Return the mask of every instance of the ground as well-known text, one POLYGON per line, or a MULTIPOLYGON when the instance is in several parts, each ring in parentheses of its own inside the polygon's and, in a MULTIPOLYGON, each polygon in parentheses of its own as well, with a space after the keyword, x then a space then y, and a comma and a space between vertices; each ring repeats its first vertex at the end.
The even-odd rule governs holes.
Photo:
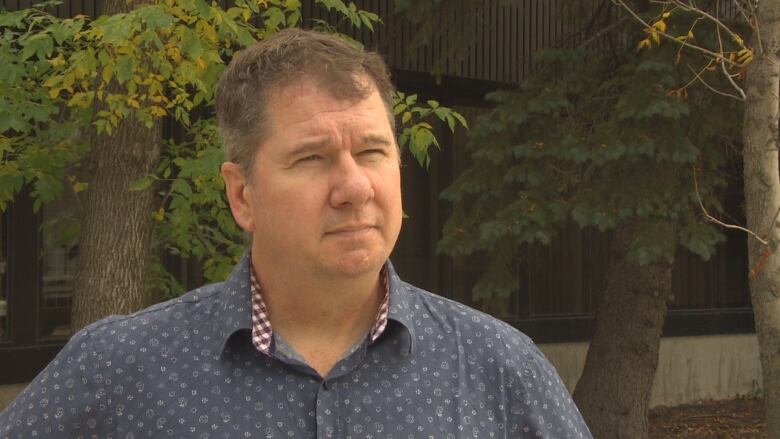
POLYGON ((738 398, 724 401, 703 401, 695 404, 672 407, 659 407, 651 410, 650 419, 650 432, 649 437, 655 439, 694 439, 758 438, 762 439, 767 438, 763 406, 763 400, 756 398, 738 398))

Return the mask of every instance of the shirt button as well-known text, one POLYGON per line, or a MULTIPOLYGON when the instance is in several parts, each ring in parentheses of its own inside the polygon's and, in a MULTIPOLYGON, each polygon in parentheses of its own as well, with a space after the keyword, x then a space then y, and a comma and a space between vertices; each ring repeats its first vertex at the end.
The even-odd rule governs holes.
POLYGON ((335 383, 335 381, 333 380, 324 380, 323 383, 323 388, 326 390, 330 390, 334 387, 335 383))

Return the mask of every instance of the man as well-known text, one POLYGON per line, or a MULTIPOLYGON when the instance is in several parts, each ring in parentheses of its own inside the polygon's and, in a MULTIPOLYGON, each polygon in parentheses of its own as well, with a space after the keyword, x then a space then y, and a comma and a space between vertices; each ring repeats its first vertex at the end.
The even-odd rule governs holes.
POLYGON ((217 87, 217 110, 228 161, 221 168, 234 218, 251 237, 251 248, 225 283, 210 285, 129 316, 112 316, 79 332, 0 418, 0 437, 53 437, 139 438, 144 437, 212 438, 245 437, 343 438, 590 437, 590 433, 555 370, 526 336, 496 319, 400 281, 388 259, 402 225, 399 154, 394 137, 391 84, 380 56, 360 50, 331 35, 288 29, 236 55, 217 87))

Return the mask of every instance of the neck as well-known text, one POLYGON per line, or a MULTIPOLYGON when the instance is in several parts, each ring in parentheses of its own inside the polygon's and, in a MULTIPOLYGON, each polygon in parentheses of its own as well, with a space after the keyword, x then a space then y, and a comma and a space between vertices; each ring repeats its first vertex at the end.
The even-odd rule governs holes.
POLYGON ((379 270, 358 277, 342 278, 326 278, 299 273, 289 276, 289 270, 274 270, 257 259, 253 253, 253 264, 263 290, 263 297, 274 332, 280 334, 314 368, 324 376, 346 350, 354 344, 372 328, 383 296, 384 285, 380 285, 379 270))

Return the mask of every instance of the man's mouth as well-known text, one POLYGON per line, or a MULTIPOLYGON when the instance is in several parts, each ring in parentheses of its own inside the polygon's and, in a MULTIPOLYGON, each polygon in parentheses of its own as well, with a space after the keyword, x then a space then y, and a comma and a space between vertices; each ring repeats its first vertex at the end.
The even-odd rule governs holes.
POLYGON ((369 231, 375 227, 370 224, 352 224, 350 225, 342 226, 334 229, 326 233, 326 235, 358 235, 369 231))

